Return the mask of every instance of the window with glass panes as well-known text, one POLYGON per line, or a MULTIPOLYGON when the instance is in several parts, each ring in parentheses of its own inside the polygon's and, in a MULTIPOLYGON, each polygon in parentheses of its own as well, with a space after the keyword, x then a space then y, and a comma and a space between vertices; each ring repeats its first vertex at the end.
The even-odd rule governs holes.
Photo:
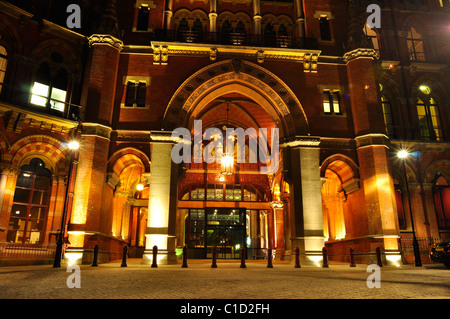
POLYGON ((205 200, 205 189, 206 191, 206 200, 211 201, 265 201, 265 197, 258 189, 258 188, 252 185, 230 184, 207 184, 206 189, 204 185, 193 185, 181 196, 181 200, 205 200))
POLYGON ((7 242, 24 243, 42 243, 44 239, 51 185, 51 174, 49 170, 45 168, 44 162, 34 157, 29 164, 21 167, 21 173, 18 175, 13 201, 8 229, 7 238, 7 242))
POLYGON ((340 92, 336 90, 324 90, 323 93, 323 110, 324 114, 342 114, 341 110, 340 97, 340 92))
POLYGON ((441 123, 439 107, 436 101, 433 97, 429 98, 425 98, 417 97, 417 110, 419 125, 422 137, 422 139, 427 140, 434 140, 439 141, 443 139, 443 136, 441 123))

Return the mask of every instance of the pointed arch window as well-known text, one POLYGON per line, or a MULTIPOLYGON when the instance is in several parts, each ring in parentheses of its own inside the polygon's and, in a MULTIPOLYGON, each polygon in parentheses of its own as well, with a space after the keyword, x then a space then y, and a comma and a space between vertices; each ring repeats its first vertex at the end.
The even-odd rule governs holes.
POLYGON ((50 199, 51 179, 51 174, 41 159, 33 158, 29 164, 21 167, 21 171, 17 179, 10 219, 8 228, 7 239, 8 242, 22 243, 42 243, 44 240, 47 217, 48 207, 50 199))
POLYGON ((7 53, 6 48, 0 45, 0 94, 2 91, 6 72, 7 64, 7 53))
POLYGON ((426 96, 420 95, 422 96, 417 97, 417 110, 419 126, 421 134, 423 140, 432 140, 439 141, 443 140, 443 132, 441 122, 439 106, 435 99, 431 96, 427 95, 426 96))
POLYGON ((424 41, 423 36, 419 33, 417 31, 414 27, 410 27, 410 29, 407 36, 407 43, 410 61, 414 62, 415 61, 426 61, 426 58, 424 46, 424 41))
POLYGON ((433 187, 433 194, 436 216, 439 229, 450 229, 450 187, 445 179, 441 175, 436 181, 433 187))

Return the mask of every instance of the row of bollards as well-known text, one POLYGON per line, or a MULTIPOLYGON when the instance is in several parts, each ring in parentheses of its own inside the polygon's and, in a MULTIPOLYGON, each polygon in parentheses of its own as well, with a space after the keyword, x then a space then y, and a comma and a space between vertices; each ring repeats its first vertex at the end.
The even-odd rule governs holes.
MULTIPOLYGON (((323 246, 322 253, 322 268, 328 268, 328 255, 327 248, 323 246)), ((217 249, 215 245, 212 249, 212 261, 211 268, 217 268, 217 249)), ((245 259, 246 261, 246 250, 243 246, 240 250, 241 261, 240 268, 246 268, 245 259)), ((123 248, 122 260, 121 267, 127 267, 127 254, 128 248, 126 244, 123 248)), ((267 268, 273 268, 273 262, 272 249, 269 247, 267 257, 267 268)), ((151 267, 153 268, 157 268, 157 261, 158 247, 155 245, 153 248, 153 259, 151 267)), ((301 268, 300 261, 300 252, 298 246, 295 250, 295 264, 294 268, 301 268)), ((182 268, 188 268, 187 261, 187 248, 188 247, 184 246, 182 256, 182 268)), ((94 250, 94 254, 93 258, 92 267, 98 267, 98 245, 95 245, 94 250)), ((381 256, 381 248, 377 246, 376 251, 377 264, 379 267, 383 267, 381 256)), ((356 267, 355 260, 355 256, 354 249, 350 247, 350 267, 356 267)))

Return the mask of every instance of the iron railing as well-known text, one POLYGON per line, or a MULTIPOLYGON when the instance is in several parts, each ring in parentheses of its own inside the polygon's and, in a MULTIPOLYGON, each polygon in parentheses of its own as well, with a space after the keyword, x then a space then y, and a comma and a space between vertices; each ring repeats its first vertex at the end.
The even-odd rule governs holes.
POLYGON ((74 121, 78 121, 79 119, 81 106, 70 102, 61 101, 47 96, 43 96, 31 93, 31 89, 27 90, 22 88, 12 86, 2 82, 2 88, 0 92, 0 101, 22 109, 34 112, 46 114, 74 121), (36 105, 31 103, 31 96, 33 95, 37 96, 47 100, 47 105, 45 106, 36 105), (64 105, 64 110, 62 111, 53 108, 55 103, 64 105))
MULTIPOLYGON (((434 244, 438 244, 442 242, 442 238, 436 237, 416 237, 419 247, 420 250, 428 251, 431 247, 434 244)), ((402 251, 411 250, 413 249, 413 238, 401 238, 399 239, 401 248, 402 251)))
POLYGON ((195 43, 224 45, 243 46, 269 47, 280 48, 305 49, 318 49, 318 41, 314 38, 304 38, 294 37, 287 35, 266 35, 248 34, 241 32, 220 33, 218 32, 204 32, 192 30, 174 31, 176 30, 155 30, 151 35, 151 41, 177 42, 188 43, 195 43))
POLYGON ((0 243, 0 260, 9 259, 50 259, 54 258, 56 248, 56 244, 33 244, 11 243, 0 243))

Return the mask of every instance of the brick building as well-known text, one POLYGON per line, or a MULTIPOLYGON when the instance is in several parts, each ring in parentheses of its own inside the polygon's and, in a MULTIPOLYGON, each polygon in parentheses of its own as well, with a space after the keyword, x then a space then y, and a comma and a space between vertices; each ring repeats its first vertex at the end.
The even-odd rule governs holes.
POLYGON ((91 262, 93 247, 98 244, 100 262, 121 258, 123 246, 128 245, 128 255, 151 263, 153 245, 158 246, 160 262, 176 263, 183 246, 188 247, 189 258, 210 258, 213 245, 217 247, 218 258, 239 258, 240 248, 247 247, 247 258, 266 258, 271 248, 275 259, 292 260, 298 246, 302 263, 321 263, 323 246, 332 261, 348 261, 349 248, 354 248, 357 262, 374 262, 376 248, 380 246, 385 263, 414 262, 411 245, 413 231, 420 244, 423 262, 429 262, 428 245, 450 235, 450 137, 449 60, 449 0, 382 1, 232 0, 193 1, 125 0, 79 1, 81 27, 69 29, 67 19, 76 19, 77 10, 66 12, 67 5, 78 1, 0 1, 0 240, 2 259, 24 259, 24 251, 32 251, 31 260, 51 259, 62 225, 67 244, 64 257, 71 262, 91 262), (250 132, 268 129, 267 141, 278 128, 280 157, 278 169, 262 174, 266 157, 252 162, 251 133, 244 154, 245 162, 237 162, 237 151, 231 168, 219 163, 196 162, 175 164, 171 159, 174 129, 184 128, 191 132, 200 119, 203 130, 214 128, 223 133, 229 128, 241 128, 250 132), (369 28, 367 6, 377 2, 381 8, 381 28, 369 28), (412 154, 402 161, 396 154, 404 148, 412 154), (72 139, 80 142, 77 151, 68 148, 72 139))

